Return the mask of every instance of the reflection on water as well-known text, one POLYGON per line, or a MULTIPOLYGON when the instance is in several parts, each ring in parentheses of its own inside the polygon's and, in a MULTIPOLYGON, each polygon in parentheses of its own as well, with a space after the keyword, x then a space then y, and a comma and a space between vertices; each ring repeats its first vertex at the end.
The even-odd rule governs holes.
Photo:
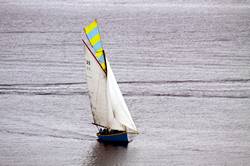
POLYGON ((123 161, 126 160, 127 154, 127 145, 118 145, 104 144, 99 142, 95 142, 89 151, 86 159, 84 160, 83 165, 93 166, 100 165, 119 165, 125 162, 123 161))

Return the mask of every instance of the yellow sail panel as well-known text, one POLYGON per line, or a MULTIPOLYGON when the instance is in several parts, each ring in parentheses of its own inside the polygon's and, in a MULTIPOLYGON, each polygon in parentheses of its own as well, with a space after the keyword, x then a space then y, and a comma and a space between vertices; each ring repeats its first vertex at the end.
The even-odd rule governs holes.
POLYGON ((103 52, 96 52, 96 57, 99 58, 103 55, 103 52))
POLYGON ((84 28, 84 30, 90 43, 92 47, 95 51, 96 52, 102 51, 103 49, 102 47, 101 38, 97 22, 96 20, 94 21, 90 24, 84 28))
POLYGON ((88 34, 94 29, 97 27, 97 22, 95 19, 93 22, 86 27, 84 29, 86 34, 88 34))
POLYGON ((107 64, 103 63, 101 65, 104 70, 106 71, 106 65, 107 64))
POLYGON ((100 42, 101 38, 100 40, 100 35, 98 34, 96 35, 92 38, 90 40, 91 45, 93 46, 99 42, 100 42))
POLYGON ((94 21, 84 28, 84 31, 90 43, 90 44, 94 50, 95 51, 95 55, 98 61, 102 67, 105 72, 106 70, 106 66, 105 57, 101 41, 101 38, 99 30, 97 21, 95 19, 94 21))

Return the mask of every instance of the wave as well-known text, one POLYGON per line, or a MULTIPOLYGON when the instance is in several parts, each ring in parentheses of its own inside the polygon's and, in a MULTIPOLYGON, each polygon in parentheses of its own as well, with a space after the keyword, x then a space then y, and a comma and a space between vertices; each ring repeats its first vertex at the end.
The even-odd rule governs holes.
POLYGON ((193 94, 181 94, 165 93, 139 93, 133 94, 135 93, 131 93, 129 94, 122 94, 125 96, 137 96, 154 97, 159 97, 163 96, 168 97, 186 97, 203 98, 236 98, 241 99, 250 98, 250 95, 222 95, 216 94, 212 95, 208 94, 197 95, 193 94))
POLYGON ((61 33, 65 34, 70 33, 75 33, 79 34, 79 31, 0 31, 1 34, 10 34, 17 33, 21 34, 28 33, 40 33, 44 34, 49 33, 47 34, 54 33, 52 34, 57 33, 61 33))
POLYGON ((60 96, 75 95, 85 95, 88 93, 86 92, 33 92, 25 91, 27 92, 13 91, 0 91, 0 95, 5 95, 7 94, 12 95, 10 94, 15 95, 45 95, 60 96))
POLYGON ((31 87, 46 87, 53 86, 68 85, 77 85, 86 84, 86 82, 64 82, 60 83, 37 83, 31 84, 23 83, 17 84, 19 83, 15 84, 0 84, 0 87, 12 87, 16 86, 31 87))
POLYGON ((84 134, 77 134, 77 136, 68 136, 64 135, 48 134, 50 133, 46 134, 34 133, 30 132, 14 131, 3 129, 1 129, 0 132, 2 133, 17 134, 27 136, 43 137, 51 137, 56 138, 67 139, 82 140, 86 141, 87 140, 91 140, 95 138, 96 137, 92 136, 84 134))
MULTIPOLYGON (((250 92, 246 88, 249 88, 250 79, 225 79, 223 80, 170 80, 140 81, 121 81, 117 83, 121 85, 124 84, 129 84, 134 90, 133 92, 127 91, 123 91, 124 96, 153 96, 184 97, 212 98, 250 98, 250 92), (156 89, 160 86, 151 86, 155 84, 157 85, 172 84, 181 84, 180 87, 186 86, 186 89, 180 88, 179 90, 175 88, 162 90, 156 89), (214 84, 221 84, 222 88, 225 84, 234 85, 233 89, 218 88, 212 89, 210 87, 214 88, 214 84), (242 85, 240 89, 236 88, 238 87, 235 83, 239 84, 247 83, 246 87, 244 90, 242 85), (202 84, 207 88, 200 90, 195 88, 197 83, 197 88, 202 84), (132 87, 134 83, 137 86, 132 87), (146 88, 137 88, 141 86, 146 88), (208 84, 213 84, 210 86, 206 85, 208 84)), ((33 95, 48 96, 61 96, 88 95, 87 87, 85 82, 62 82, 60 83, 49 83, 15 84, 0 84, 0 95, 25 95, 29 96, 33 95)), ((164 86, 160 87, 163 88, 164 86)))
POLYGON ((150 81, 127 81, 119 82, 117 83, 126 84, 170 84, 187 83, 238 83, 236 82, 241 83, 245 83, 250 82, 250 79, 225 79, 223 80, 172 80, 168 81, 166 80, 150 81))
MULTIPOLYGON (((133 97, 156 97, 164 97, 162 96, 169 97, 186 97, 205 98, 243 98, 250 98, 250 95, 246 95, 242 94, 239 95, 235 94, 223 94, 223 90, 220 94, 206 94, 206 91, 204 94, 200 95, 193 93, 186 94, 185 92, 179 94, 171 93, 147 93, 143 92, 135 93, 123 93, 124 96, 133 97)), ((34 95, 41 96, 67 96, 84 95, 82 96, 88 95, 88 93, 87 91, 69 92, 27 92, 29 91, 23 92, 14 91, 8 92, 9 91, 3 92, 0 91, 0 95, 25 95, 30 96, 34 95)), ((208 92, 211 93, 211 91, 208 92)))
MULTIPOLYGON (((246 83, 250 82, 250 79, 224 79, 222 80, 168 80, 161 80, 143 81, 118 81, 118 84, 169 84, 188 83, 246 83)), ((60 83, 33 83, 31 84, 27 83, 23 83, 17 84, 19 83, 13 84, 0 84, 0 87, 9 87, 16 86, 35 87, 47 87, 51 86, 70 85, 82 85, 87 83, 85 82, 62 82, 60 83)))

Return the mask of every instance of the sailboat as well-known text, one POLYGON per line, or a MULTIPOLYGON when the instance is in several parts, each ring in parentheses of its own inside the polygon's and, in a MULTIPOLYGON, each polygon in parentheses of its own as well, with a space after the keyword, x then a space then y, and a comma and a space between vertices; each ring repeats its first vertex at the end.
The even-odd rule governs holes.
POLYGON ((89 44, 82 39, 84 46, 85 50, 86 70, 87 84, 91 110, 94 122, 92 124, 98 127, 98 131, 97 136, 99 141, 106 142, 118 143, 120 142, 127 143, 132 140, 131 136, 133 137, 139 133, 132 118, 124 99, 116 80, 113 72, 110 65, 102 46, 100 34, 98 24, 96 19, 93 22, 84 28, 84 32, 89 42, 89 44))

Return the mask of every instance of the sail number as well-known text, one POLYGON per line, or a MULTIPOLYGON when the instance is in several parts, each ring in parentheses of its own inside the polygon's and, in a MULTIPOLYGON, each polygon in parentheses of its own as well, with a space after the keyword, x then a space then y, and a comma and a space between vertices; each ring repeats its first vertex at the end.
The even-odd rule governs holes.
POLYGON ((90 67, 90 61, 88 60, 86 61, 87 67, 86 65, 87 69, 87 70, 91 70, 90 67))

